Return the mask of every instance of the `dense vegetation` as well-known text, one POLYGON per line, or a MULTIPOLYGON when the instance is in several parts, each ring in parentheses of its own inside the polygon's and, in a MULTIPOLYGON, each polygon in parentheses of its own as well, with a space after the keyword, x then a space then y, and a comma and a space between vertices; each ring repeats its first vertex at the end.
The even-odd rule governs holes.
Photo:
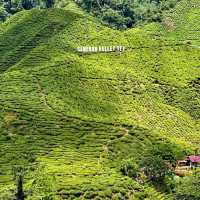
POLYGON ((0 21, 4 21, 11 15, 15 14, 15 13, 20 11, 24 9, 29 10, 33 8, 49 8, 53 7, 53 6, 55 2, 54 0, 0 0, 0 21))
POLYGON ((200 189, 199 191, 200 185, 200 172, 199 172, 195 174, 194 175, 182 178, 178 178, 176 181, 176 185, 177 185, 175 189, 175 199, 178 200, 199 200, 200 198, 200 189))
POLYGON ((123 29, 126 28, 130 28, 142 22, 160 22, 164 11, 174 8, 174 7, 178 1, 179 0, 113 0, 109 1, 105 0, 77 0, 76 2, 89 12, 97 16, 104 22, 112 27, 123 29))
POLYGON ((198 189, 199 177, 198 172, 191 177, 177 178, 174 174, 173 168, 176 160, 181 159, 186 155, 193 154, 195 149, 199 147, 200 135, 199 81, 200 77, 199 59, 200 51, 200 24, 200 8, 198 0, 182 0, 171 13, 166 13, 162 24, 152 23, 140 28, 131 29, 124 31, 114 30, 104 26, 95 19, 87 14, 71 1, 64 4, 63 9, 35 9, 19 11, 0 26, 0 176, 0 200, 12 200, 20 196, 24 196, 29 200, 45 199, 50 200, 77 199, 150 200, 199 199, 198 189), (117 52, 86 54, 77 53, 75 49, 79 46, 90 46, 114 46, 123 45, 127 49, 122 53, 117 52))

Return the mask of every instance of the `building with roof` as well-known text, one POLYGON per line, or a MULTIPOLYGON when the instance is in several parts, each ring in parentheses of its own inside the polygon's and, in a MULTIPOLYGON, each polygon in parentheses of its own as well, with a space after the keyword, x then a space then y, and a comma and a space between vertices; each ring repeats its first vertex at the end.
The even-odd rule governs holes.
POLYGON ((192 156, 188 156, 187 159, 188 159, 190 164, 190 168, 196 168, 200 167, 200 156, 194 155, 190 155, 192 156))
POLYGON ((187 156, 184 160, 177 160, 175 169, 175 173, 180 176, 184 176, 190 174, 191 170, 195 169, 200 168, 200 156, 196 155, 189 155, 191 156, 187 156))

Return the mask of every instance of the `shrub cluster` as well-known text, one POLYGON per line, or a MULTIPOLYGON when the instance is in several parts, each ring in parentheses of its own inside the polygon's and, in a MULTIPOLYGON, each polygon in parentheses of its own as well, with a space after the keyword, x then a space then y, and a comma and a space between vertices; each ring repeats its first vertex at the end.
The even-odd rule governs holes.
POLYGON ((159 143, 147 150, 141 158, 138 164, 135 164, 134 160, 131 159, 125 160, 121 163, 120 170, 124 175, 133 178, 142 183, 149 182, 153 183, 156 187, 162 187, 160 186, 164 187, 159 189, 165 190, 165 192, 169 192, 175 189, 175 182, 173 181, 174 173, 173 173, 175 165, 177 159, 183 158, 185 154, 187 154, 188 153, 184 152, 180 146, 166 142, 167 143, 159 143))

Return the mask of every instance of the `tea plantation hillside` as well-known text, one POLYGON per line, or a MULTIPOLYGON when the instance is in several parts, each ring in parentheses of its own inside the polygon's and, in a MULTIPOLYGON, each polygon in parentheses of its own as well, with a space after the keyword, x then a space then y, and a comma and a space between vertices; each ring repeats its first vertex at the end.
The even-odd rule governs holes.
POLYGON ((157 191, 151 184, 144 184, 122 174, 120 170, 121 162, 130 159, 137 164, 148 150, 163 143, 177 145, 185 151, 191 151, 199 146, 200 136, 200 21, 200 3, 196 0, 187 1, 182 0, 172 12, 166 13, 162 24, 154 23, 124 31, 113 30, 100 24, 97 20, 77 8, 73 3, 63 9, 58 9, 22 11, 13 16, 6 22, 0 26, 0 171, 0 199, 13 199, 16 184, 13 180, 13 167, 17 165, 24 166, 28 169, 25 176, 25 188, 27 199, 34 200, 52 196, 52 199, 147 199, 151 200, 172 199, 172 197, 157 191), (122 53, 117 52, 81 54, 76 52, 76 48, 80 46, 120 46, 125 46, 126 50, 122 53))

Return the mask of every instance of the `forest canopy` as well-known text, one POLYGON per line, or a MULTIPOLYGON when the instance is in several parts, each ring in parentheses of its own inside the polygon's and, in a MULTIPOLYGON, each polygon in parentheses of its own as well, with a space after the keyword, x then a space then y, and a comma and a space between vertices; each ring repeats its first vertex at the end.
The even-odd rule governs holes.
POLYGON ((39 8, 49 8, 53 7, 53 6, 55 2, 54 0, 0 0, 0 21, 5 21, 10 15, 15 14, 15 13, 24 9, 29 10, 36 7, 39 8))
MULTIPOLYGON (((172 9, 176 4, 180 0, 74 0, 78 5, 88 12, 101 20, 104 24, 108 25, 113 28, 122 29, 131 28, 137 25, 142 23, 155 22, 160 22, 162 18, 162 15, 164 11, 172 9)), ((0 21, 4 21, 11 15, 15 13, 24 9, 28 10, 34 8, 50 8, 54 6, 56 0, 0 0, 0 21)))
MULTIPOLYGON (((142 23, 155 22, 160 22, 162 18, 162 15, 164 11, 172 9, 176 4, 180 0, 74 0, 78 5, 88 12, 101 20, 104 24, 108 25, 113 28, 122 29, 132 28, 137 25, 142 23)), ((5 21, 9 16, 13 14, 24 9, 28 10, 34 8, 50 8, 54 6, 56 0, 0 0, 0 21, 5 21)))
POLYGON ((105 23, 110 26, 114 28, 123 29, 134 27, 136 25, 141 23, 148 22, 161 21, 163 11, 169 10, 173 8, 179 0, 77 0, 77 3, 83 8, 90 13, 91 13, 99 18, 105 23))

